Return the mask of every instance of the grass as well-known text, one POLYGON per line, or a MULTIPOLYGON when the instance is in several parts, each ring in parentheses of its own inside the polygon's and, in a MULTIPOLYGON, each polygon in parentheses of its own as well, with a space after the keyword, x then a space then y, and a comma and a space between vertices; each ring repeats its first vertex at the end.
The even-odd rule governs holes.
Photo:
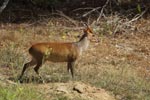
POLYGON ((21 53, 19 51, 21 50, 17 48, 18 46, 14 43, 12 43, 7 46, 3 48, 2 47, 0 51, 2 52, 0 53, 1 59, 1 63, 5 64, 6 66, 6 64, 12 66, 17 66, 19 64, 20 66, 23 62, 24 58, 23 58, 21 53), (18 58, 20 59, 17 59, 18 58))
MULTIPOLYGON (((101 87, 109 91, 116 96, 116 99, 121 100, 149 100, 150 98, 149 94, 150 90, 150 84, 148 76, 144 76, 146 72, 140 72, 144 70, 149 71, 145 69, 150 64, 146 61, 150 61, 148 57, 149 53, 145 51, 150 49, 149 41, 150 39, 149 37, 144 37, 142 34, 138 35, 132 35, 128 34, 119 36, 115 38, 107 37, 105 35, 108 31, 112 31, 113 27, 109 27, 108 23, 101 22, 104 29, 98 29, 101 41, 96 47, 93 42, 92 45, 86 53, 79 60, 75 69, 75 80, 84 82, 85 83, 89 83, 97 87, 101 87), (141 67, 143 70, 137 70, 141 67), (140 48, 142 51, 137 50, 140 48), (132 48, 133 50, 127 49, 132 48)), ((0 48, 0 76, 3 76, 7 78, 13 78, 16 80, 22 69, 23 64, 30 60, 30 56, 28 54, 28 49, 30 45, 37 42, 50 41, 54 41, 58 40, 63 41, 71 41, 71 39, 76 39, 73 34, 72 37, 65 36, 65 39, 63 38, 61 33, 64 33, 64 31, 69 31, 62 29, 62 30, 50 28, 51 26, 46 27, 42 26, 33 26, 28 29, 21 27, 14 29, 9 29, 4 31, 0 31, 0 33, 10 31, 6 35, 1 37, 2 41, 0 43, 4 45, 0 48), (13 39, 10 39, 9 34, 14 34, 13 39)), ((0 82, 0 100, 21 100, 19 99, 28 100, 40 100, 44 98, 47 99, 51 99, 45 97, 50 94, 45 94, 45 90, 41 91, 34 87, 32 83, 36 84, 36 80, 35 82, 31 79, 28 84, 1 86, 0 82)), ((67 69, 66 64, 62 63, 45 63, 40 70, 41 74, 47 83, 52 82, 67 82, 71 80, 71 75, 67 73, 67 69)), ((59 95, 54 93, 53 96, 54 96, 53 100, 69 100, 69 98, 63 95, 59 95)), ((34 71, 29 69, 26 73, 25 77, 29 78, 36 75, 34 71)), ((72 31, 68 34, 78 33, 76 31, 72 31)), ((80 100, 81 98, 77 99, 80 100)), ((144 30, 144 28, 141 29, 144 30)))
POLYGON ((100 87, 112 92, 116 97, 119 100, 123 100, 121 99, 128 100, 148 100, 150 97, 148 94, 149 94, 150 90, 149 88, 150 86, 149 80, 144 79, 143 77, 139 76, 139 74, 136 69, 132 66, 125 63, 121 65, 120 66, 119 64, 119 68, 115 66, 107 64, 101 64, 99 67, 105 66, 103 68, 98 70, 98 68, 96 69, 92 66, 90 67, 87 63, 85 66, 86 68, 81 68, 83 69, 80 71, 78 69, 77 73, 79 73, 78 80, 79 78, 81 82, 82 81, 86 83, 90 83, 95 86, 100 87), (85 70, 86 69, 89 68, 89 70, 85 70), (84 69, 84 72, 83 74, 82 72, 84 69))
POLYGON ((22 100, 20 99, 27 100, 41 100, 44 98, 40 95, 42 94, 40 94, 33 88, 25 86, 19 85, 16 85, 12 86, 0 86, 0 100, 22 100))
POLYGON ((144 98, 147 100, 146 98, 150 98, 149 93, 149 88, 150 84, 145 80, 139 77, 138 77, 137 73, 133 70, 129 68, 128 68, 125 70, 124 68, 123 72, 120 70, 109 70, 102 74, 101 76, 103 76, 98 80, 100 81, 95 82, 94 85, 104 88, 110 91, 113 91, 113 94, 117 95, 121 95, 122 97, 120 98, 127 100, 142 100, 144 98))

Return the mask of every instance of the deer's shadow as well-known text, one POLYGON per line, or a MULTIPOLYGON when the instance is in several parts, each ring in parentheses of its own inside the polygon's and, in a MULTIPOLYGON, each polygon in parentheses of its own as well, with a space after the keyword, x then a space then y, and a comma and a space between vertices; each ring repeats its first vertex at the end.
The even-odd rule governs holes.
POLYGON ((74 80, 70 77, 68 77, 66 76, 58 78, 59 77, 55 78, 57 77, 47 77, 49 76, 45 77, 42 77, 42 78, 35 76, 29 76, 31 77, 27 76, 24 76, 23 78, 19 80, 19 77, 10 77, 7 79, 16 83, 27 83, 25 84, 32 83, 40 84, 45 83, 54 83, 58 82, 62 83, 66 83, 71 80, 74 80))

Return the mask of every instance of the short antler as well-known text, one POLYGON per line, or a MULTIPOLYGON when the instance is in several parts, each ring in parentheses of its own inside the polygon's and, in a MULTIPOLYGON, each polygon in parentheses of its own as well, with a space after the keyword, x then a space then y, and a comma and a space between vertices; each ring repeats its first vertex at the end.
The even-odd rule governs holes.
POLYGON ((89 27, 87 23, 83 23, 83 24, 87 29, 89 27))

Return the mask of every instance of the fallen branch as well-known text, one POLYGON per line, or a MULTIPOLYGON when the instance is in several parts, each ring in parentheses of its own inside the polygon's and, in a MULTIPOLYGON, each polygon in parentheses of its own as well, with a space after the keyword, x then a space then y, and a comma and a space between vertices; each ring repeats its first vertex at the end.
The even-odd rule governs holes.
POLYGON ((125 22, 124 21, 123 19, 119 20, 117 25, 116 26, 116 27, 113 32, 114 36, 118 30, 122 30, 126 28, 127 26, 134 27, 132 24, 132 22, 136 21, 144 15, 148 9, 147 9, 145 10, 140 14, 138 14, 130 20, 125 22))
POLYGON ((125 24, 131 23, 137 20, 143 16, 147 11, 149 9, 144 10, 139 16, 139 14, 134 17, 133 19, 128 22, 124 23, 125 24))
POLYGON ((73 10, 73 12, 79 11, 82 10, 90 10, 94 8, 90 7, 87 7, 85 8, 78 8, 73 10))

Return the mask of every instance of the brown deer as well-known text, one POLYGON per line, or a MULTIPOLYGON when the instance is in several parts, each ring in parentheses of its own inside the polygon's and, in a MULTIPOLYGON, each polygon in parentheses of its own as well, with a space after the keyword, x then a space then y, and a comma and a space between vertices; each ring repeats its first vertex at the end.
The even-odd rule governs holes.
POLYGON ((32 60, 24 65, 22 72, 19 78, 19 80, 22 79, 23 73, 24 75, 25 70, 31 66, 37 65, 34 68, 35 72, 39 75, 39 73, 38 71, 42 64, 43 63, 46 61, 59 62, 67 62, 67 66, 68 72, 70 71, 73 79, 74 75, 74 65, 76 61, 88 47, 91 39, 92 40, 94 36, 94 35, 92 31, 87 24, 85 24, 84 33, 81 37, 79 41, 76 42, 64 43, 59 42, 39 43, 32 45, 30 49, 29 50, 30 55, 32 56, 32 60))

